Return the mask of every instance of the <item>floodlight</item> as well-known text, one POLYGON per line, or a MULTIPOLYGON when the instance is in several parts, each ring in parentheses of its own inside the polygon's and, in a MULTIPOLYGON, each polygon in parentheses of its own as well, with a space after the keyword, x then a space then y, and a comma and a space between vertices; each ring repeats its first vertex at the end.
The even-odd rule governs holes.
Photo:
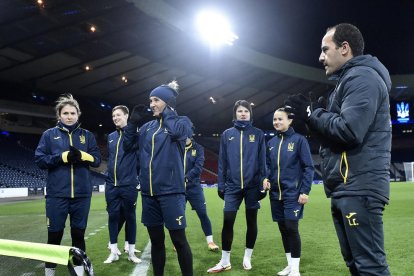
POLYGON ((196 22, 201 37, 211 45, 216 46, 223 44, 232 45, 235 40, 238 39, 238 36, 232 32, 230 24, 226 18, 222 15, 214 11, 201 11, 197 17, 196 22))

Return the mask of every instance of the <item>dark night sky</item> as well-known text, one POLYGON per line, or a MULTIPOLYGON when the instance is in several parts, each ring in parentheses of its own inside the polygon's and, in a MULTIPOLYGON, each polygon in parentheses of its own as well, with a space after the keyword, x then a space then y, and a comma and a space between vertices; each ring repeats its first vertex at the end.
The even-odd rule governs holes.
POLYGON ((387 67, 391 74, 403 74, 414 73, 414 37, 414 1, 392 1, 352 0, 348 1, 322 0, 313 1, 305 0, 255 0, 205 1, 166 0, 166 2, 192 17, 200 8, 211 7, 224 11, 230 17, 236 33, 239 37, 238 44, 284 59, 320 68, 318 61, 321 40, 327 27, 344 22, 352 23, 358 26, 364 35, 366 46, 365 53, 377 56, 387 67))

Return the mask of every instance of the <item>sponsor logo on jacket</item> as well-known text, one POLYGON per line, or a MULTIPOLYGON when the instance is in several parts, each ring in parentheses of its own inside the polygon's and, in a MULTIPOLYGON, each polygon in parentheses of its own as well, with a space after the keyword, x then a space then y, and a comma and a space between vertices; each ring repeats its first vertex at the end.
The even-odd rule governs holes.
POLYGON ((176 220, 178 223, 178 225, 182 225, 182 221, 181 221, 183 217, 184 216, 178 216, 180 217, 176 218, 176 220))

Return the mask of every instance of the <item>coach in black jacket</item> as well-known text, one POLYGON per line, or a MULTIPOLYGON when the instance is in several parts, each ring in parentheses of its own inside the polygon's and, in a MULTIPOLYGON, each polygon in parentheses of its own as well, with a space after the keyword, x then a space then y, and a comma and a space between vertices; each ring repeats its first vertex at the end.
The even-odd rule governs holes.
POLYGON ((369 55, 363 55, 364 41, 361 33, 358 28, 350 24, 339 24, 327 30, 322 42, 319 60, 323 65, 330 80, 336 81, 336 86, 330 95, 326 109, 319 103, 314 103, 300 95, 289 97, 285 104, 290 106, 296 117, 304 119, 314 133, 321 136, 321 143, 322 171, 326 195, 331 198, 331 209, 334 223, 344 259, 352 275, 389 275, 384 246, 382 215, 384 206, 389 201, 389 178, 391 139, 391 131, 388 93, 391 87, 389 72, 376 58, 369 55))

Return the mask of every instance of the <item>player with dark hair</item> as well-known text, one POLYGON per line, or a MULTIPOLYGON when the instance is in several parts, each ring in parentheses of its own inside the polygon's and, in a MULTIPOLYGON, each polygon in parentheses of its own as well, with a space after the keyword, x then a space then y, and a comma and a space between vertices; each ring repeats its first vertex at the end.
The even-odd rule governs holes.
POLYGON ((301 240, 299 232, 299 220, 303 218, 304 205, 308 202, 308 198, 312 183, 314 171, 313 163, 309 145, 305 137, 295 132, 291 125, 293 120, 288 118, 288 114, 284 108, 279 108, 274 112, 273 121, 273 125, 277 132, 277 135, 267 142, 267 162, 269 175, 269 181, 264 185, 264 189, 270 189, 269 195, 273 221, 277 221, 279 230, 281 234, 283 245, 288 264, 283 270, 278 272, 277 275, 284 276, 300 276, 299 267, 301 252, 301 240))
POLYGON ((389 101, 389 92, 391 88, 391 80, 387 69, 378 59, 370 55, 363 55, 364 41, 362 34, 356 26, 346 23, 342 23, 328 29, 322 40, 319 60, 323 65, 329 79, 337 83, 330 95, 326 106, 311 101, 301 94, 289 97, 286 102, 289 112, 294 112, 295 118, 305 121, 313 133, 319 136, 321 143, 320 154, 322 158, 322 174, 326 195, 331 198, 331 211, 342 254, 352 275, 390 275, 385 254, 382 216, 385 205, 389 202, 390 189, 391 131, 389 101))
MULTIPOLYGON (((80 127, 79 117, 81 113, 78 103, 71 94, 64 94, 57 100, 55 108, 58 121, 57 126, 46 130, 42 135, 35 153, 35 162, 42 169, 48 169, 48 174, 46 188, 46 211, 48 234, 48 244, 60 245, 63 235, 67 216, 70 215, 70 221, 72 245, 84 251, 86 250, 84 235, 86 229, 92 194, 92 186, 89 166, 98 167, 101 161, 101 156, 94 135, 90 132, 80 127)), ((45 276, 55 275, 56 264, 45 263, 45 276)), ((83 267, 78 259, 73 258, 76 275, 83 275, 83 267)))
POLYGON ((258 233, 257 226, 257 215, 260 204, 262 186, 266 177, 266 153, 264 133, 252 125, 252 109, 250 103, 244 100, 240 100, 235 102, 233 110, 233 119, 234 127, 225 130, 221 136, 218 173, 218 194, 225 201, 222 234, 222 257, 218 264, 208 270, 207 273, 216 273, 229 270, 231 269, 230 256, 233 239, 233 229, 238 209, 244 198, 246 210, 245 214, 247 223, 246 246, 243 261, 243 268, 246 270, 252 270, 251 257, 258 233))

